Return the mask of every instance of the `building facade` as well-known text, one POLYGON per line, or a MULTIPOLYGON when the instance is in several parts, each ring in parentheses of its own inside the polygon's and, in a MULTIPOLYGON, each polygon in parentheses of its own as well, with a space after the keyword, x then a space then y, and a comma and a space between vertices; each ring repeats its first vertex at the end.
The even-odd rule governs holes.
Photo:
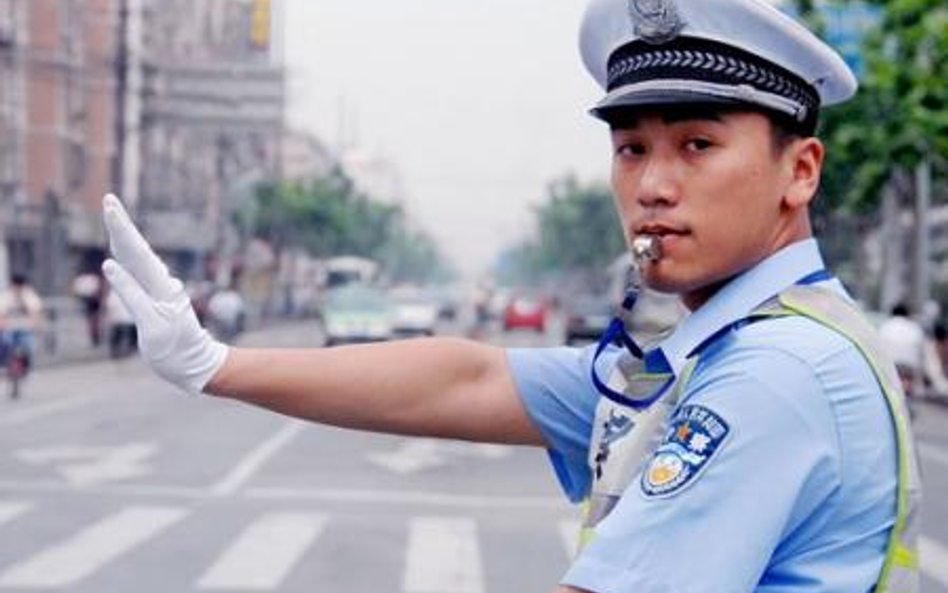
POLYGON ((201 262, 219 247, 226 232, 233 195, 252 179, 274 178, 280 174, 280 136, 283 125, 283 72, 278 60, 278 25, 270 19, 273 7, 269 0, 0 0, 0 189, 0 283, 13 271, 28 272, 44 293, 64 293, 75 273, 97 268, 107 248, 98 205, 103 193, 113 190, 122 196, 150 238, 181 275, 192 278, 203 274, 201 262))

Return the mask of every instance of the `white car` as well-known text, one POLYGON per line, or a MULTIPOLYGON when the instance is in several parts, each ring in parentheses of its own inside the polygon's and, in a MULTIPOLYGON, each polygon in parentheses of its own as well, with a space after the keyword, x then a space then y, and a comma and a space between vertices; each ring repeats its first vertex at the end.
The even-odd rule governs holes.
POLYGON ((392 337, 392 316, 393 310, 385 293, 369 286, 357 285, 351 285, 334 289, 327 292, 322 312, 322 319, 325 336, 325 345, 330 346, 345 343, 370 342, 387 340, 392 337))
POLYGON ((393 308, 392 327, 393 333, 398 337, 417 336, 430 336, 436 333, 437 326, 441 307, 438 299, 422 291, 394 291, 392 295, 392 304, 393 308))

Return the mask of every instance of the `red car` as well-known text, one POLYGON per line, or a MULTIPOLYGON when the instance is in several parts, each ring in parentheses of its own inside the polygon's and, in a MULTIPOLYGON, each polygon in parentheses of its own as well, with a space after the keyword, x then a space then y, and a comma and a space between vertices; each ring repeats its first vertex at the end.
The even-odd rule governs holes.
POLYGON ((503 326, 505 331, 520 328, 534 329, 539 332, 544 332, 545 330, 549 307, 547 302, 542 298, 533 296, 522 295, 512 297, 504 308, 503 319, 503 326))

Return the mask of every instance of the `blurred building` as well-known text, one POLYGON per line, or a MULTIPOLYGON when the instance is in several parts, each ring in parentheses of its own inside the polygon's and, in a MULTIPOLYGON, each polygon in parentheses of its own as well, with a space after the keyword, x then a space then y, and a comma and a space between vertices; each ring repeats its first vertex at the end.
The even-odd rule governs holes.
POLYGON ((0 262, 6 259, 10 269, 29 271, 44 292, 63 292, 76 272, 98 266, 106 248, 99 210, 101 195, 108 190, 120 193, 152 241, 182 275, 201 276, 203 260, 223 242, 235 200, 252 181, 279 176, 284 100, 278 1, 264 0, 0 0, 0 181, 0 262))
POLYGON ((282 140, 282 177, 287 180, 304 181, 327 177, 336 168, 340 166, 337 159, 325 144, 312 134, 296 130, 286 130, 282 140))

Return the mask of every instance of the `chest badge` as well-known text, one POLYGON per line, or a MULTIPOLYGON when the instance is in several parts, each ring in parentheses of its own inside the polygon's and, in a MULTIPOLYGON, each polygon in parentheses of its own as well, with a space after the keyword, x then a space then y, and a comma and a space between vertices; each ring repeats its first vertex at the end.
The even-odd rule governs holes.
POLYGON ((682 408, 672 420, 661 443, 651 456, 642 473, 641 484, 643 494, 649 498, 664 498, 676 494, 695 481, 707 466, 729 433, 729 426, 718 414, 701 405, 689 405, 682 408))

